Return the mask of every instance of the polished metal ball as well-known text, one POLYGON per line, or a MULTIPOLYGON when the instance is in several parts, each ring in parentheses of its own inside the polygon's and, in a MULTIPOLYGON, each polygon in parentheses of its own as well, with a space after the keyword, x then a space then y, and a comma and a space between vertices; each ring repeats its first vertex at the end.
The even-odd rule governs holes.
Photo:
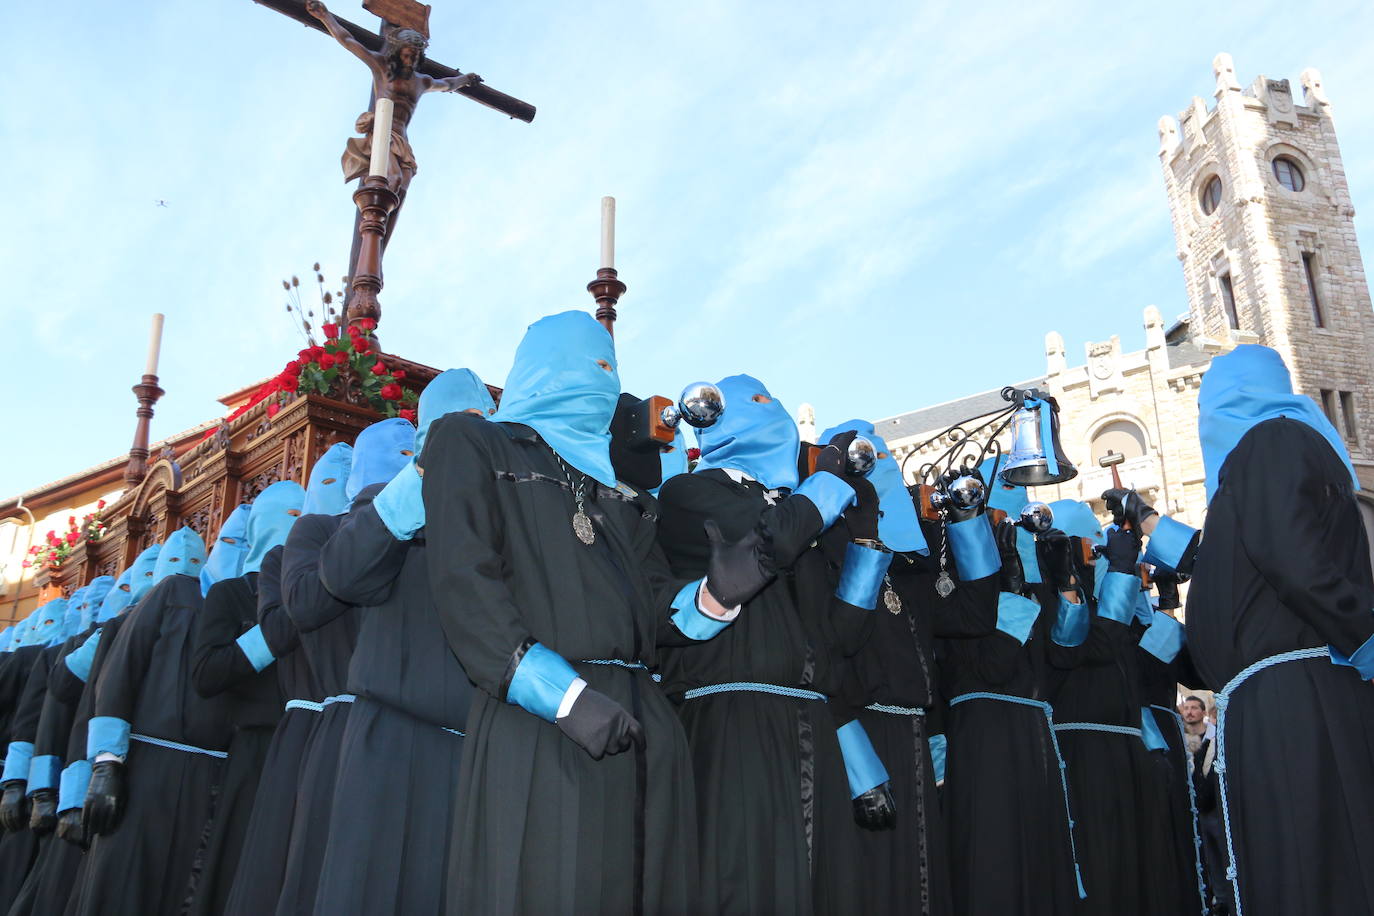
POLYGON ((877 461, 877 451, 871 441, 861 436, 856 436, 851 442, 847 449, 846 458, 847 470, 852 475, 866 477, 872 473, 877 461))
POLYGON ((1047 532, 1053 527, 1054 517, 1052 508, 1043 502, 1035 501, 1027 504, 1020 510, 1020 522, 1025 529, 1035 534, 1042 534, 1047 532))
POLYGON ((660 420, 667 428, 676 430, 680 424, 682 416, 681 412, 677 405, 670 404, 663 408, 660 414, 660 420))
POLYGON ((707 428, 715 424, 725 409, 726 405, 723 393, 716 385, 706 382, 695 382, 684 388, 677 405, 681 418, 691 426, 698 429, 707 428))
POLYGON ((969 474, 955 479, 948 487, 949 500, 953 507, 960 510, 970 509, 975 507, 983 501, 985 492, 985 486, 982 480, 969 474))

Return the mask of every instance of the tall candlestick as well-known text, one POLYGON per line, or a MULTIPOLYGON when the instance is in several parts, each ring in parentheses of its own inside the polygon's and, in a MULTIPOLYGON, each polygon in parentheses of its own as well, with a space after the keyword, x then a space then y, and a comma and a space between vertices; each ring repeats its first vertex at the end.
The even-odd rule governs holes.
POLYGON ((371 144, 369 175, 388 177, 390 153, 390 137, 393 118, 393 99, 384 97, 376 100, 374 108, 374 115, 371 144))
POLYGON ((601 202, 601 267, 614 268, 615 230, 615 197, 605 196, 601 202))
POLYGON ((164 313, 154 313, 152 320, 150 339, 146 366, 144 374, 156 377, 157 373, 164 319, 164 313))

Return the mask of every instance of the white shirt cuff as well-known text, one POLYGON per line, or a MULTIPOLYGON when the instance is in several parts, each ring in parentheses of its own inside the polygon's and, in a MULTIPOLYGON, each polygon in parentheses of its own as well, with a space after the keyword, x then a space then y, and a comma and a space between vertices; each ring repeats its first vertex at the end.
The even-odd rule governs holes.
POLYGON ((124 763, 126 758, 110 752, 102 752, 97 755, 94 762, 99 762, 114 761, 124 763))
POLYGON ((556 719, 560 719, 568 715, 571 709, 583 690, 587 687, 586 681, 579 677, 573 681, 563 696, 556 712, 556 719))
POLYGON ((742 605, 736 605, 721 615, 714 614, 703 605, 702 598, 702 591, 705 587, 705 579, 697 591, 696 604, 699 612, 711 619, 723 622, 732 622, 740 615, 742 605))

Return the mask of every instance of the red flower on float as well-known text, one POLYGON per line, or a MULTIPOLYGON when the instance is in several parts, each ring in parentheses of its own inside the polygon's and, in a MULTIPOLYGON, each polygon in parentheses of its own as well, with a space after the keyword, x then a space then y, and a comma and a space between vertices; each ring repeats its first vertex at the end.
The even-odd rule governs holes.
POLYGON ((327 322, 322 324, 322 330, 327 339, 337 339, 339 331, 337 323, 327 322))
POLYGON ((402 387, 398 384, 393 382, 382 386, 379 393, 382 398, 394 401, 400 399, 403 393, 402 387))
POLYGON ((701 450, 696 447, 687 449, 687 457, 689 461, 695 461, 699 459, 701 455, 701 450))
POLYGON ((298 376, 301 370, 303 365, 301 361, 294 360, 287 363, 282 373, 283 377, 287 376, 294 377, 298 376))
POLYGON ((66 543, 70 546, 75 546, 81 537, 78 531, 69 531, 65 536, 66 543))
POLYGON ((349 324, 346 329, 349 336, 352 337, 356 337, 362 333, 360 328, 355 324, 349 324))
POLYGON ((270 418, 275 416, 280 411, 281 407, 280 403, 275 401, 267 405, 266 410, 267 416, 270 418))
POLYGON ((283 373, 278 379, 278 384, 281 390, 288 392, 294 392, 298 390, 299 384, 298 378, 294 375, 283 373))
POLYGON ((387 367, 383 362, 379 360, 371 368, 372 375, 381 376, 387 374, 387 367))
POLYGON ((399 417, 412 423, 415 423, 417 419, 417 415, 416 410, 408 408, 403 408, 398 411, 399 417))
POLYGON ((377 326, 377 321, 372 318, 362 318, 358 320, 357 325, 362 329, 368 331, 375 330, 377 326))
POLYGON ((332 353, 326 352, 318 357, 317 362, 318 366, 323 370, 327 370, 333 367, 335 362, 335 357, 332 353))
POLYGON ((97 509, 103 509, 108 504, 102 499, 97 501, 97 509))
POLYGON ((371 348, 371 344, 370 340, 360 335, 353 338, 353 349, 359 353, 367 353, 371 348))
POLYGON ((398 369, 391 372, 392 378, 398 380, 404 379, 406 375, 405 371, 401 369, 398 369))

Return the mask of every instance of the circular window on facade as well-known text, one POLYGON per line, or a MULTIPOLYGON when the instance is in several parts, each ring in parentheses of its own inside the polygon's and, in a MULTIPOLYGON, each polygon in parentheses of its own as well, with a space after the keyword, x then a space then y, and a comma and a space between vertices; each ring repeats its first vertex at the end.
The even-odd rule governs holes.
POLYGON ((1200 196, 1200 206, 1204 215, 1211 215, 1216 211, 1220 203, 1222 194, 1222 184, 1219 176, 1213 176, 1205 183, 1200 196))
POLYGON ((1305 188, 1305 178, 1300 166, 1294 159, 1286 156, 1279 156, 1274 159, 1272 164, 1275 177, 1281 185, 1290 191, 1299 192, 1305 188))

